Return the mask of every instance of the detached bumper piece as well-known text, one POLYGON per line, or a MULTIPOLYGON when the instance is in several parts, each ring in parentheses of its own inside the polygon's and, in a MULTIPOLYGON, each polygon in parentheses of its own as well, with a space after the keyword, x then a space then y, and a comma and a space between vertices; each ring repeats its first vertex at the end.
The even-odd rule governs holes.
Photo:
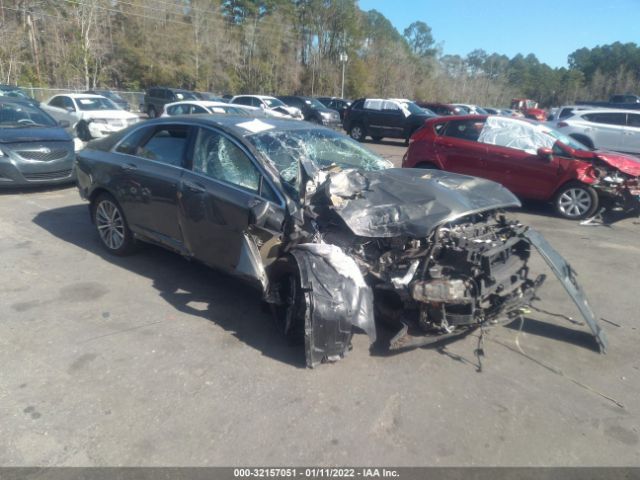
POLYGON ((571 298, 577 307, 591 330, 593 335, 597 342, 601 353, 605 353, 608 345, 607 339, 605 333, 598 324, 584 292, 577 281, 575 272, 562 256, 554 249, 540 233, 533 229, 529 229, 523 234, 537 250, 560 281, 571 298))
POLYGON ((301 286, 306 304, 305 313, 305 353, 307 366, 312 368, 322 362, 334 362, 342 358, 350 348, 353 331, 352 326, 359 327, 369 335, 372 344, 376 338, 373 310, 373 296, 371 290, 366 284, 354 260, 348 256, 337 246, 325 244, 301 244, 290 250, 299 267, 301 286))

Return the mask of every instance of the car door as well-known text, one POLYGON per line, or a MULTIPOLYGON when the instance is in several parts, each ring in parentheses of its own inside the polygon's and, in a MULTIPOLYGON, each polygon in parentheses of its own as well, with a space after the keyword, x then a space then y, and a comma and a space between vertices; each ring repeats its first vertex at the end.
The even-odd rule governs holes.
POLYGON ((262 238, 261 243, 280 236, 284 217, 284 203, 282 197, 263 174, 259 165, 239 141, 214 128, 200 127, 195 138, 190 172, 185 171, 180 188, 180 212, 186 245, 191 255, 210 266, 252 277, 256 277, 248 272, 250 263, 256 264, 248 260, 259 248, 254 238, 262 238))
POLYGON ((121 166, 123 173, 123 186, 118 196, 130 227, 136 232, 184 254, 183 237, 178 221, 178 189, 186 161, 186 156, 192 129, 185 124, 161 124, 137 129, 116 146, 114 152, 120 156, 121 166))
POLYGON ((450 120, 444 128, 443 133, 437 137, 434 142, 436 153, 444 166, 445 170, 468 175, 477 176, 494 180, 495 170, 487 169, 486 161, 487 145, 477 142, 484 123, 483 119, 450 120))
POLYGON ((634 153, 640 153, 640 114, 634 113, 628 113, 627 116, 627 125, 625 129, 624 151, 634 153))
POLYGON ((559 161, 556 157, 540 156, 533 150, 524 150, 497 145, 488 145, 486 168, 487 173, 485 177, 499 182, 518 196, 525 198, 547 200, 557 184, 560 168, 559 161))
POLYGON ((604 112, 602 113, 595 113, 584 115, 582 117, 588 120, 588 124, 585 128, 585 133, 589 135, 592 139, 596 148, 608 149, 620 151, 624 150, 626 119, 626 114, 619 112, 604 112))

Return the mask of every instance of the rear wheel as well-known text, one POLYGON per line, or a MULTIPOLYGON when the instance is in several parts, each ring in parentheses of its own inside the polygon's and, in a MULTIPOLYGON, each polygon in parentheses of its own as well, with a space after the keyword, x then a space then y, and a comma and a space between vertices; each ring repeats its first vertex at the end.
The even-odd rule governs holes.
POLYGON ((94 223, 103 247, 110 253, 121 256, 129 253, 133 250, 135 241, 126 221, 124 214, 121 208, 113 197, 106 193, 102 193, 94 200, 92 210, 94 223))
POLYGON ((350 131, 349 133, 351 137, 352 138, 357 141, 362 142, 363 142, 366 136, 365 133, 364 128, 361 124, 357 124, 352 126, 350 131))
POLYGON ((561 217, 572 220, 580 220, 592 216, 598 208, 599 200, 597 192, 590 186, 577 182, 572 182, 562 187, 557 193, 554 200, 554 206, 556 211, 561 217))

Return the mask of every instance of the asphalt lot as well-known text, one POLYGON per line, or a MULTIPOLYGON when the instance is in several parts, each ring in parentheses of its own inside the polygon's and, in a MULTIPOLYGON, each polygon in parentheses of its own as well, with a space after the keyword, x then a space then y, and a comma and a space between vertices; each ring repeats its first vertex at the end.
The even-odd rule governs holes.
MULTIPOLYGON (((139 465, 387 465, 391 466, 424 465, 640 465, 640 328, 638 291, 640 263, 639 226, 633 219, 619 222, 611 228, 582 226, 553 217, 545 206, 528 206, 516 216, 540 230, 574 267, 596 313, 619 326, 602 322, 611 346, 607 355, 599 354, 586 327, 538 312, 529 313, 520 334, 517 325, 492 328, 486 338, 482 372, 478 371, 475 334, 440 348, 419 349, 394 355, 369 352, 366 334, 356 335, 353 350, 343 361, 311 370, 303 368, 301 349, 291 347, 276 333, 255 292, 239 282, 150 245, 124 260, 104 254, 76 188, 0 194, 0 248, 2 264, 0 287, 0 465, 130 466, 139 465)), ((551 275, 541 290, 540 308, 578 318, 577 310, 537 256, 531 269, 551 275)), ((401 142, 368 146, 397 162, 405 151, 401 142)))

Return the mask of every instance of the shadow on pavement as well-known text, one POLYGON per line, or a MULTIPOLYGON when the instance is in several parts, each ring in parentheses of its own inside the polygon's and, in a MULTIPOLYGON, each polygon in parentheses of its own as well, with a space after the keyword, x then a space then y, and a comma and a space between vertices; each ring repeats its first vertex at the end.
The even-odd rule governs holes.
POLYGON ((88 251, 117 266, 151 279, 160 297, 177 310, 186 314, 199 316, 215 323, 248 345, 260 351, 264 355, 287 364, 305 369, 303 347, 289 345, 276 329, 269 314, 262 311, 260 292, 233 277, 213 270, 196 262, 191 262, 174 253, 152 245, 142 244, 137 253, 127 257, 116 257, 103 250, 90 218, 87 205, 75 205, 41 212, 33 219, 34 223, 60 239, 88 251), (203 303, 207 305, 206 309, 193 308, 192 303, 203 303))
MULTIPOLYGON (((599 349, 598 345, 590 331, 586 331, 577 330, 559 325, 549 323, 526 317, 522 328, 522 332, 529 334, 556 340, 592 350, 593 351, 599 353, 599 349)), ((520 320, 517 319, 505 325, 505 327, 514 330, 520 330, 520 320)))

